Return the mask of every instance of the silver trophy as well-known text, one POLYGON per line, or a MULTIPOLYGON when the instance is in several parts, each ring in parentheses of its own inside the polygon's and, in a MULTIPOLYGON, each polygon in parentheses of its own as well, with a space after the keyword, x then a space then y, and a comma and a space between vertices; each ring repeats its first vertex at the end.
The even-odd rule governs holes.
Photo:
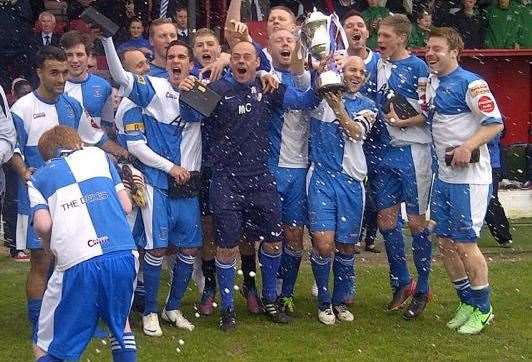
POLYGON ((316 89, 319 93, 334 90, 341 90, 345 89, 343 81, 342 70, 337 67, 335 62, 331 55, 341 52, 345 54, 348 46, 347 37, 336 14, 328 16, 314 9, 305 20, 301 28, 301 38, 302 44, 312 59, 320 62, 330 56, 330 61, 326 65, 325 70, 316 78, 316 89))

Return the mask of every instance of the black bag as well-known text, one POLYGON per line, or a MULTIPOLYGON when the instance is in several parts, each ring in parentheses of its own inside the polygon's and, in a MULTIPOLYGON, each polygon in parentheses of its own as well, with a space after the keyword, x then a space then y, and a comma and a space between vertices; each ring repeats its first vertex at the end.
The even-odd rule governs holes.
POLYGON ((172 176, 168 174, 168 196, 171 198, 191 198, 199 196, 199 193, 201 185, 201 175, 199 171, 190 171, 190 177, 186 184, 178 184, 172 176))

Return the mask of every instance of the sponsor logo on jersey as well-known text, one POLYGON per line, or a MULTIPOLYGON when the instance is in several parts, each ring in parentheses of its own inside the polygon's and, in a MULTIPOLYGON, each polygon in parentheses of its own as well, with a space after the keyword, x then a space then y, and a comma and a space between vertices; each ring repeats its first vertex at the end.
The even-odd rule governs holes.
POLYGON ((33 119, 42 118, 40 117, 44 117, 47 115, 43 112, 35 114, 33 114, 33 119))
POLYGON ((82 198, 72 200, 68 202, 61 204, 60 207, 64 210, 62 211, 66 211, 73 208, 79 207, 85 204, 87 204, 91 202, 99 201, 107 199, 110 195, 106 192, 96 192, 94 193, 88 194, 81 197, 82 198))
POLYGON ((125 125, 124 128, 126 133, 129 132, 143 132, 144 130, 144 123, 142 122, 139 122, 135 123, 130 123, 125 125))
POLYGON ((94 97, 101 98, 103 94, 102 89, 100 86, 93 86, 93 93, 94 97))
POLYGON ((166 98, 177 99, 178 99, 178 98, 177 94, 176 94, 172 92, 168 91, 165 96, 166 98))
POLYGON ((474 98, 482 94, 490 93, 489 86, 488 88, 487 84, 480 84, 471 88, 470 91, 471 96, 474 98))
POLYGON ((479 98, 478 102, 478 106, 479 110, 485 113, 489 113, 493 111, 495 108, 495 104, 493 100, 493 99, 488 96, 483 96, 479 98))
POLYGON ((139 84, 143 84, 144 85, 146 84, 146 80, 145 80, 144 76, 140 75, 136 75, 137 80, 139 84))
POLYGON ((87 245, 90 247, 94 247, 94 246, 106 243, 110 241, 108 236, 103 236, 95 239, 88 240, 87 245))

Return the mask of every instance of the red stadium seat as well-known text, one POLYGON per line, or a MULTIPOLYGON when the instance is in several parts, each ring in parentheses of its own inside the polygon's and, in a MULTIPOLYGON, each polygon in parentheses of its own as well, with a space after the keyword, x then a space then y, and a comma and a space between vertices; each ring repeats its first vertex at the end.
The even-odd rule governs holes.
POLYGON ((91 31, 91 29, 87 23, 86 23, 81 19, 76 19, 69 22, 69 29, 72 30, 77 30, 83 33, 90 33, 91 31))
POLYGON ((268 42, 266 27, 267 22, 265 21, 251 21, 247 23, 249 31, 250 34, 254 41, 255 41, 261 45, 261 46, 266 47, 268 42))

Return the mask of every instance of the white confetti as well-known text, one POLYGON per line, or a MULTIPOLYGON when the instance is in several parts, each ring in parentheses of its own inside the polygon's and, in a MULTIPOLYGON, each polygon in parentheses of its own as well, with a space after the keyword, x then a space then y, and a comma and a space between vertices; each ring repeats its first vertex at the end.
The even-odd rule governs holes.
POLYGON ((217 307, 217 303, 215 302, 213 302, 212 305, 215 309, 217 307))
POLYGON ((176 349, 177 354, 178 353, 182 352, 181 351, 181 350, 178 346, 176 349))
POLYGON ((256 274, 254 271, 250 271, 249 274, 249 276, 253 278, 254 276, 255 278, 256 274))
POLYGON ((199 318, 200 316, 200 314, 196 312, 195 315, 196 318, 199 318))
POLYGON ((236 291, 240 290, 239 289, 239 286, 238 285, 234 285, 233 289, 236 291))
POLYGON ((182 346, 182 344, 183 346, 185 342, 183 341, 185 340, 179 339, 178 343, 182 346))
POLYGON ((101 342, 103 345, 107 345, 107 342, 106 341, 102 339, 101 342))
POLYGON ((242 276, 243 274, 243 272, 240 268, 237 272, 238 275, 242 276))

